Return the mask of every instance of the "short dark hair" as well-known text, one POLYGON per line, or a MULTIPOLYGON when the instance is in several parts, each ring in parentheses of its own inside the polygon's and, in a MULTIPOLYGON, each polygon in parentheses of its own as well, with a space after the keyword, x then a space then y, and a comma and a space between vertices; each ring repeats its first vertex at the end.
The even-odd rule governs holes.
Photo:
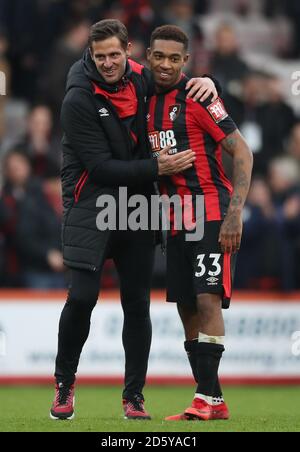
POLYGON ((126 51, 128 44, 128 33, 127 29, 123 23, 118 20, 114 19, 105 19, 107 20, 102 20, 96 23, 91 27, 90 31, 88 44, 91 49, 93 42, 102 41, 112 37, 117 37, 120 41, 122 46, 126 51))
POLYGON ((177 42, 182 43, 186 52, 188 49, 189 43, 189 39, 188 37, 182 29, 174 25, 165 25, 160 27, 159 27, 154 30, 151 36, 150 45, 152 47, 155 40, 171 40, 177 42))

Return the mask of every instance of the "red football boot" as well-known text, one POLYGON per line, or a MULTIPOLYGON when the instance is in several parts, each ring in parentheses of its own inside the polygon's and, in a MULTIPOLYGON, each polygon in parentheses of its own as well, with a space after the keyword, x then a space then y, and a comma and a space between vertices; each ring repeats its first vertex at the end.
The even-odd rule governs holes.
POLYGON ((192 406, 188 408, 185 412, 177 415, 170 416, 165 418, 166 421, 187 421, 200 420, 204 421, 213 420, 225 420, 229 419, 229 411, 227 406, 224 402, 218 405, 210 405, 202 399, 196 398, 192 401, 192 406))
POLYGON ((197 398, 195 398, 192 403, 191 407, 187 408, 184 413, 188 418, 190 420, 198 420, 207 421, 211 419, 212 419, 213 411, 213 406, 209 404, 205 401, 201 399, 197 398))
POLYGON ((62 383, 58 383, 55 388, 55 397, 50 413, 50 418, 54 420, 72 420, 74 417, 74 405, 75 401, 74 392, 74 385, 65 385, 62 383))
POLYGON ((172 416, 169 416, 165 418, 165 421, 185 421, 190 419, 183 413, 175 415, 172 416))
POLYGON ((143 420, 151 420, 151 418, 149 414, 145 411, 144 404, 144 399, 140 395, 136 395, 131 399, 123 399, 123 401, 124 419, 143 420))
POLYGON ((223 403, 222 403, 218 405, 214 405, 212 409, 212 411, 213 409, 212 420, 228 420, 230 416, 229 411, 227 406, 224 401, 223 403))
POLYGON ((225 420, 229 419, 229 412, 227 407, 225 403, 218 405, 210 405, 205 401, 196 397, 192 402, 192 406, 186 409, 184 413, 190 420, 200 420, 204 421, 215 420, 225 420))

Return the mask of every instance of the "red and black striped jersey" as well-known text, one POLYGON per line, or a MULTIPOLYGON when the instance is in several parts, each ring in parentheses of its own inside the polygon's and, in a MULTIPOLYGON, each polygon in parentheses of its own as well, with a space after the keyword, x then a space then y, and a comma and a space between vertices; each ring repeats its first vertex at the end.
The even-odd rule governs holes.
MULTIPOLYGON (((221 221, 226 214, 233 189, 231 183, 227 178, 222 163, 222 152, 221 141, 229 134, 236 130, 236 125, 227 113, 221 99, 215 101, 195 102, 191 99, 187 99, 186 84, 188 80, 184 75, 180 82, 169 91, 154 95, 150 98, 148 108, 148 133, 154 157, 166 146, 171 146, 171 153, 181 152, 188 149, 194 150, 196 154, 196 160, 193 167, 177 175, 161 178, 160 184, 161 192, 170 196, 177 194, 183 199, 184 195, 190 195, 193 200, 193 208, 196 195, 204 195, 205 211, 205 221, 221 221)), ((174 225, 170 224, 173 230, 174 225)))

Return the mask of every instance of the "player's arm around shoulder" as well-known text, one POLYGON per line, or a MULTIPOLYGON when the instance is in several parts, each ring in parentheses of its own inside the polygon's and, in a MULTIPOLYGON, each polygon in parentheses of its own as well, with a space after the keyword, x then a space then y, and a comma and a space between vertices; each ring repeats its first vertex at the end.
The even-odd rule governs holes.
POLYGON ((253 155, 248 145, 238 129, 228 135, 223 139, 222 144, 223 148, 233 157, 233 192, 228 211, 220 231, 219 241, 223 252, 226 253, 234 253, 239 250, 241 242, 243 225, 242 218, 242 212, 250 187, 253 164, 253 155))
POLYGON ((186 85, 187 99, 191 99, 195 102, 199 101, 201 103, 207 101, 215 101, 222 92, 221 86, 217 80, 212 77, 207 75, 203 75, 202 77, 195 77, 189 80, 186 85))

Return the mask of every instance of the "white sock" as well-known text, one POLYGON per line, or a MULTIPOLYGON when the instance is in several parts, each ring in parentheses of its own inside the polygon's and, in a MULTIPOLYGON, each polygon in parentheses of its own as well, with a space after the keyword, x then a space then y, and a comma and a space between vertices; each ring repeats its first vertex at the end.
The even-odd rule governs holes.
POLYGON ((204 401, 210 405, 213 405, 213 397, 211 396, 207 396, 202 394, 196 393, 195 396, 196 399, 200 399, 204 401))
POLYGON ((201 343, 211 343, 220 345, 224 345, 225 341, 225 336, 209 336, 200 332, 199 331, 198 342, 201 343))

